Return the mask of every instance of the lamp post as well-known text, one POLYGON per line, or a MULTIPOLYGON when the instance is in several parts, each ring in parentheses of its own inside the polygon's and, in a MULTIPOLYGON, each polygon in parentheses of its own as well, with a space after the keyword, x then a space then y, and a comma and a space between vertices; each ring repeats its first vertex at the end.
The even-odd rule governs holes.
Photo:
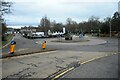
POLYGON ((109 23, 110 31, 110 39, 111 37, 111 18, 109 23))

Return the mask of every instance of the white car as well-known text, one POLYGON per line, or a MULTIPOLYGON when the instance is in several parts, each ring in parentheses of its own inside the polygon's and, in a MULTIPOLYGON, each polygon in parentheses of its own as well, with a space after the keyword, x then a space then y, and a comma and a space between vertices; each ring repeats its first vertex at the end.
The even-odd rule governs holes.
POLYGON ((32 38, 37 38, 44 37, 44 35, 45 37, 44 32, 35 32, 37 33, 32 33, 32 38))

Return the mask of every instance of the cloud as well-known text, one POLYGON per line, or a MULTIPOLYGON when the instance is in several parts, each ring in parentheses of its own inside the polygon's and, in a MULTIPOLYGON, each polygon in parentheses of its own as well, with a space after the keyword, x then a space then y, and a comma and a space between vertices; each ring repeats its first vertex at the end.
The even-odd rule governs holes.
POLYGON ((43 16, 47 15, 50 20, 56 20, 56 22, 61 22, 65 23, 66 19, 69 17, 78 22, 86 20, 91 16, 97 16, 103 19, 104 18, 108 16, 111 16, 116 10, 117 12, 117 4, 118 0, 7 0, 14 3, 12 8, 13 10, 13 15, 5 16, 8 21, 6 22, 9 24, 32 24, 32 23, 37 25, 38 23, 39 25, 40 20, 43 16))
POLYGON ((120 0, 6 0, 6 1, 19 2, 39 2, 43 3, 41 2, 50 3, 54 3, 59 2, 57 3, 70 2, 118 2, 120 0))
POLYGON ((8 19, 7 20, 8 23, 6 24, 11 25, 36 25, 34 24, 38 25, 40 23, 38 21, 41 19, 37 17, 34 18, 29 16, 28 17, 24 16, 7 16, 8 19))

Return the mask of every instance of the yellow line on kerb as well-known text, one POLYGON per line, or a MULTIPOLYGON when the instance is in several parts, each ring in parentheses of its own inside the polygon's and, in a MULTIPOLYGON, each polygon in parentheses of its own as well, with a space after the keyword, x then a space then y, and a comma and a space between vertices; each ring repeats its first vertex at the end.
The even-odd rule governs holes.
POLYGON ((69 71, 70 71, 75 68, 73 67, 71 68, 70 68, 67 70, 56 76, 51 80, 54 80, 58 78, 63 75, 69 71))

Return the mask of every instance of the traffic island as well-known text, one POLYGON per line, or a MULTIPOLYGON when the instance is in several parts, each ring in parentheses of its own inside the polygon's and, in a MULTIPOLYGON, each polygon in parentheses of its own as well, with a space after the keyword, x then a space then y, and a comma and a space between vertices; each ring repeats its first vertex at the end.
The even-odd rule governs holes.
POLYGON ((55 42, 62 43, 70 43, 83 42, 87 42, 91 40, 82 39, 76 38, 77 39, 70 40, 60 39, 56 40, 52 40, 51 42, 55 42))
POLYGON ((9 54, 2 54, 2 58, 1 56, 2 59, 5 58, 13 57, 18 56, 27 55, 34 54, 38 53, 51 51, 55 51, 55 49, 26 49, 28 50, 15 51, 15 53, 13 54, 7 53, 9 54))

